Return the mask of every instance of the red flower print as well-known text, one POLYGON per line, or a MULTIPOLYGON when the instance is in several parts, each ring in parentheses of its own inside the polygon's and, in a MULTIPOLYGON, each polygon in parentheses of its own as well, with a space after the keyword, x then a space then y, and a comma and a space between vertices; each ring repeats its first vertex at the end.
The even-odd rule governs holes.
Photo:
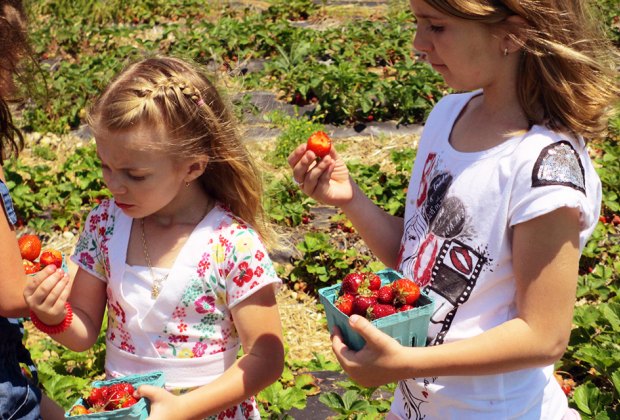
POLYGON ((258 250, 257 251, 255 255, 255 258, 259 261, 263 260, 264 254, 262 251, 258 250))
POLYGON ((186 318, 186 313, 185 308, 176 307, 173 313, 173 319, 183 319, 185 316, 186 318))
POLYGON ((253 270, 249 267, 247 262, 242 262, 239 266, 240 274, 232 280, 240 287, 245 283, 250 282, 253 276, 253 270))
POLYGON ((80 263, 88 267, 92 267, 93 266, 95 261, 94 260, 91 255, 86 252, 82 252, 79 256, 80 263))
POLYGON ((182 342, 187 342, 189 337, 186 335, 177 335, 171 334, 169 337, 169 341, 173 343, 182 342))
POLYGON ((102 227, 99 227, 99 233, 102 237, 103 236, 105 235, 105 231, 106 231, 104 226, 100 226, 102 227))
POLYGON ((200 277, 204 276, 206 271, 210 268, 210 262, 208 259, 208 255, 204 255, 201 261, 199 262, 198 267, 198 273, 200 277))
POLYGON ((106 212, 105 212, 101 214, 101 220, 103 221, 107 221, 109 217, 109 214, 106 212))
POLYGON ((185 332, 187 329, 188 325, 184 323, 180 323, 178 326, 179 333, 180 332, 185 332))
POLYGON ((192 350, 193 354, 197 357, 201 357, 204 355, 208 345, 202 342, 197 342, 194 346, 192 350))
POLYGON ((261 276, 264 272, 263 268, 259 266, 255 269, 254 273, 256 277, 261 277, 261 276))
POLYGON ((214 309, 215 303, 215 298, 212 296, 207 296, 203 295, 194 302, 196 312, 201 314, 210 313, 214 312, 215 308, 214 309))

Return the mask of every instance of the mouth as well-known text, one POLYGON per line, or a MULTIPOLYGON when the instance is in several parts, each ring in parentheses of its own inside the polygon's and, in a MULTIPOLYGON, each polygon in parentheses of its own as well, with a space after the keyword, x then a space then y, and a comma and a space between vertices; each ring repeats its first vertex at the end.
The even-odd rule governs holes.
POLYGON ((116 204, 119 208, 124 209, 128 209, 134 207, 134 205, 127 204, 120 202, 116 201, 116 204))

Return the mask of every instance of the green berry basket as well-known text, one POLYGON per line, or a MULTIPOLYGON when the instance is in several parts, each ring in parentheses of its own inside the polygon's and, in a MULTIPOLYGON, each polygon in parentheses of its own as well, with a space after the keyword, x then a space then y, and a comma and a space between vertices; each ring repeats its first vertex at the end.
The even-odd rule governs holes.
MULTIPOLYGON (((65 414, 65 419, 82 420, 104 420, 113 419, 142 420, 147 419, 150 411, 149 401, 145 398, 141 398, 133 406, 116 410, 71 416, 70 413, 72 408, 77 405, 84 405, 85 400, 81 397, 65 414)), ((160 387, 164 386, 165 381, 163 372, 159 371, 155 371, 144 374, 131 375, 114 379, 101 381, 94 381, 91 387, 97 388, 114 384, 126 382, 131 383, 136 389, 142 385, 150 385, 160 387)))
MULTIPOLYGON (((426 345, 427 334, 431 316, 434 308, 434 300, 422 291, 414 307, 410 310, 397 313, 371 321, 373 325, 383 332, 396 339, 401 345, 411 347, 417 346, 421 347, 426 345)), ((343 340, 348 347, 356 351, 361 349, 365 344, 365 340, 349 326, 349 317, 336 308, 334 304, 339 295, 341 284, 319 289, 319 298, 325 309, 329 331, 332 331, 334 326, 338 326, 343 336, 343 340)), ((376 273, 381 279, 383 285, 388 284, 404 276, 394 270, 386 269, 376 273)))

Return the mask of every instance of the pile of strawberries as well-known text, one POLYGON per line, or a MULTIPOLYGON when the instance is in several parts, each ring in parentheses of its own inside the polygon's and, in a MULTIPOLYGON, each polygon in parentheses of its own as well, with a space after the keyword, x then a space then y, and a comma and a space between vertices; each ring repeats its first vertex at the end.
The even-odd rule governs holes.
POLYGON ((91 388, 84 400, 84 405, 80 404, 74 405, 70 411, 70 415, 74 416, 114 410, 131 407, 139 401, 133 395, 135 390, 132 384, 128 382, 119 382, 114 384, 91 388))
POLYGON ((42 252, 42 243, 39 237, 33 234, 27 234, 20 237, 18 240, 19 249, 21 254, 24 270, 26 274, 32 274, 36 273, 46 266, 52 264, 59 268, 61 267, 63 261, 61 252, 55 249, 47 249, 42 252))
POLYGON ((376 273, 366 273, 354 272, 346 275, 343 279, 338 297, 334 303, 335 307, 347 316, 354 314, 363 316, 370 320, 378 319, 395 313, 409 310, 413 308, 420 295, 419 285, 407 278, 400 278, 387 285, 382 285, 381 279, 376 273))

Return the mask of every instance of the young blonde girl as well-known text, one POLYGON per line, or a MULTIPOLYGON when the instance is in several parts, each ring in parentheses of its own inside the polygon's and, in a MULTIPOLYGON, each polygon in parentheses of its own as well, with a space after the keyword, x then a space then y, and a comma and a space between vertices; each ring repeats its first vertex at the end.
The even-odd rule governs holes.
POLYGON ((365 338, 367 345, 356 353, 345 346, 337 330, 332 340, 334 354, 351 377, 366 387, 398 382, 388 419, 558 419, 578 417, 576 412, 568 409, 566 397, 553 377, 554 363, 562 356, 570 335, 580 253, 597 222, 601 199, 601 184, 590 160, 585 142, 599 136, 605 128, 610 104, 617 99, 618 91, 608 44, 600 38, 588 13, 592 7, 582 0, 525 0, 481 1, 459 0, 410 0, 417 23, 414 47, 457 93, 442 98, 428 118, 418 148, 410 182, 404 219, 388 215, 364 196, 335 151, 316 163, 314 154, 301 144, 288 158, 295 179, 305 193, 322 202, 341 207, 373 252, 387 265, 414 279, 435 301, 426 347, 403 347, 359 316, 350 317, 351 326, 365 338))
POLYGON ((79 266, 68 303, 55 295, 63 287, 50 279, 33 284, 25 296, 35 314, 54 339, 74 350, 84 350, 95 344, 107 303, 106 372, 109 378, 162 369, 168 391, 144 385, 138 394, 151 399, 151 419, 194 419, 210 417, 224 419, 260 418, 253 395, 279 378, 283 368, 283 343, 274 287, 280 283, 262 241, 268 241, 270 232, 263 219, 260 178, 236 130, 227 107, 209 79, 193 64, 176 58, 153 57, 131 65, 111 82, 91 109, 89 119, 96 141, 104 179, 114 198, 103 202, 90 213, 71 260, 79 266), (240 344, 244 354, 237 358, 240 344))

